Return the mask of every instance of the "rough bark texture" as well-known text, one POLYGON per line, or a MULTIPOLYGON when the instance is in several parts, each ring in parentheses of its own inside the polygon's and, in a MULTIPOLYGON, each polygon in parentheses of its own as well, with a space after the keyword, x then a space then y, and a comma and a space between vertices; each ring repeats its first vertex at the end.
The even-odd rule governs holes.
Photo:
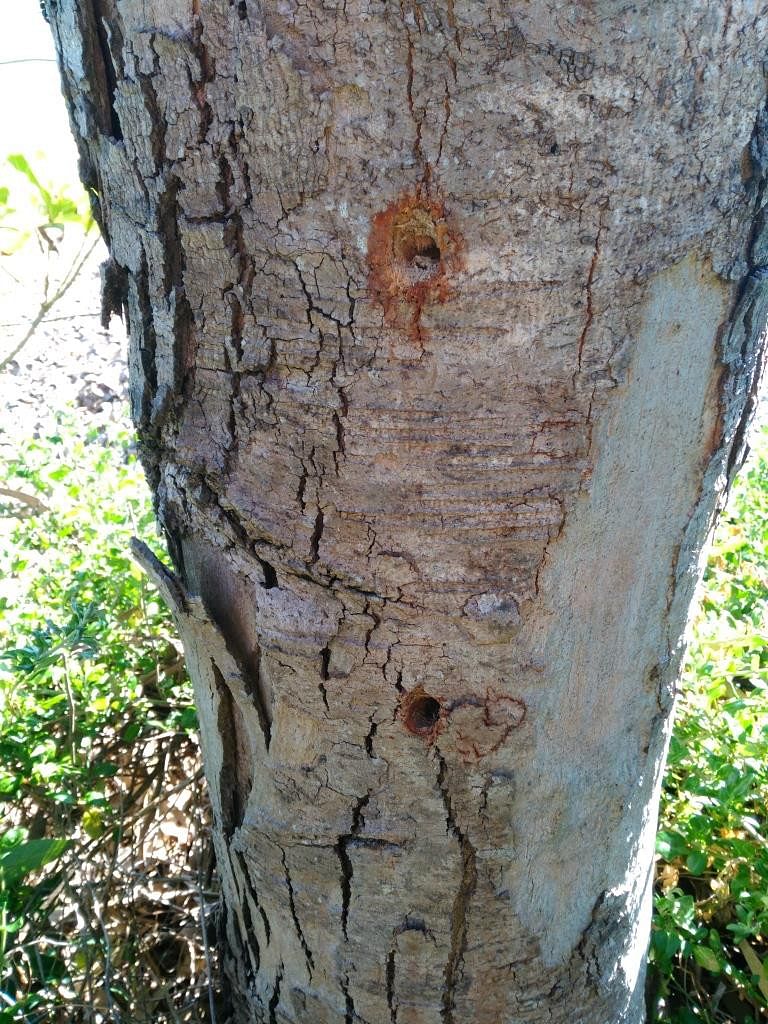
POLYGON ((768 12, 757 0, 669 0, 665 3, 539 0, 260 0, 47 0, 84 172, 110 249, 104 308, 125 311, 130 325, 133 411, 177 576, 144 559, 175 609, 196 687, 226 914, 223 943, 237 1024, 639 1024, 657 795, 684 625, 706 535, 742 451, 759 371, 768 257, 763 201, 768 160, 762 59, 768 12))

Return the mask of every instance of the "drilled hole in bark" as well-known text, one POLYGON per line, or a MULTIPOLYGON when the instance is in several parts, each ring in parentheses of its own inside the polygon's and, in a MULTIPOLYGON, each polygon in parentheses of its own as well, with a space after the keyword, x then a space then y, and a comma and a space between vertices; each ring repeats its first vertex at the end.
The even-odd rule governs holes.
POLYGON ((434 698, 424 693, 411 697, 405 715, 405 725, 412 733, 422 736, 429 735, 435 727, 439 719, 441 711, 441 704, 434 698))
POLYGON ((420 190, 401 194, 399 198, 373 217, 371 231, 368 239, 369 287, 373 298, 383 307, 387 323, 406 331, 409 339, 422 347, 428 332, 422 324, 422 313, 435 305, 445 303, 453 293, 455 282, 464 265, 463 256, 464 244, 455 224, 448 216, 443 202, 436 196, 428 197, 420 190))
POLYGON ((407 212, 405 216, 396 221, 393 228, 392 243, 395 258, 408 277, 422 280, 427 279, 437 274, 440 268, 442 254, 437 237, 437 225, 429 210, 417 207, 407 212))
POLYGON ((440 249, 433 238, 421 235, 412 237, 403 243, 401 258, 410 266, 420 270, 434 272, 441 257, 440 249))

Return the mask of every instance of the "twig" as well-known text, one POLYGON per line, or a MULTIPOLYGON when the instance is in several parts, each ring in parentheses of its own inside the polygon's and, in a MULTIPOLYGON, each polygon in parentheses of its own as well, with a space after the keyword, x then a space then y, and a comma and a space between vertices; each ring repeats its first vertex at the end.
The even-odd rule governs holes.
MULTIPOLYGON (((59 316, 49 317, 44 317, 43 323, 51 323, 56 322, 90 318, 98 318, 102 315, 98 312, 91 313, 72 313, 59 316)), ((0 322, 0 328, 8 328, 25 326, 28 321, 14 321, 10 322, 0 322)))
POLYGON ((78 258, 83 251, 84 242, 70 269, 65 276, 53 295, 42 302, 39 310, 22 339, 0 363, 0 374, 11 363, 33 335, 49 311, 66 293, 74 282, 86 262, 101 240, 98 235, 81 258, 78 258))
POLYGON ((39 512, 46 512, 50 511, 47 505, 34 495, 14 489, 0 486, 0 496, 10 498, 26 505, 33 510, 39 512))
POLYGON ((20 64, 31 63, 56 63, 55 58, 36 58, 33 57, 29 58, 20 58, 4 60, 0 61, 0 66, 20 64))
POLYGON ((69 714, 68 724, 70 756, 72 767, 76 766, 77 750, 76 730, 77 724, 77 713, 70 673, 70 665, 68 656, 66 651, 62 651, 64 671, 63 674, 63 680, 65 693, 69 714))
MULTIPOLYGON (((205 916, 205 896, 199 866, 196 880, 199 905, 200 929, 202 938, 204 955, 206 966, 207 988, 210 1019, 210 1024, 217 1024, 217 1018, 213 987, 213 968, 210 948, 208 940, 207 927, 205 916)), ((202 830, 198 803, 196 818, 198 840, 202 830)))

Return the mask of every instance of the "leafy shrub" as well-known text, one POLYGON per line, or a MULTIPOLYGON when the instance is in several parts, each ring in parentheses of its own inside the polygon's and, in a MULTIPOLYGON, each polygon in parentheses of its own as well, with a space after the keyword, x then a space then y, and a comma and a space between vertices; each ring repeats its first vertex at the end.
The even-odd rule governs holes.
POLYGON ((170 616, 127 552, 132 534, 157 546, 146 487, 125 428, 109 423, 90 428, 63 413, 55 430, 6 459, 1 476, 0 558, 7 570, 0 584, 0 787, 6 825, 0 840, 0 1022, 95 1021, 122 1011, 131 1022, 182 1019, 177 1008, 190 1002, 189 981, 203 967, 187 961, 181 981, 156 966, 177 953, 175 944, 198 942, 201 895, 187 858, 202 824, 197 802, 200 776, 196 745, 189 735, 197 720, 170 616), (164 858, 188 876, 165 883, 161 901, 168 926, 158 927, 156 911, 139 921, 137 906, 152 907, 150 878, 164 858), (174 889, 184 897, 172 915, 174 889), (163 827, 163 814, 173 816, 172 827, 163 827))
POLYGON ((727 509, 720 520, 704 581, 701 607, 687 661, 665 779, 657 847, 659 858, 657 892, 650 955, 650 1020, 680 1024, 733 1022, 737 1024, 757 1024, 768 1019, 768 633, 768 429, 756 437, 756 450, 736 484, 727 509))

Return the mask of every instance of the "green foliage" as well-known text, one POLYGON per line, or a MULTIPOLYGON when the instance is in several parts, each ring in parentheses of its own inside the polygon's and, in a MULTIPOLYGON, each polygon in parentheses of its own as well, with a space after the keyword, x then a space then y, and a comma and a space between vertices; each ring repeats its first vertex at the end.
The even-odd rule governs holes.
POLYGON ((69 196, 70 186, 64 185, 44 184, 24 154, 12 154, 7 157, 7 162, 21 177, 21 187, 17 184, 4 184, 0 189, 0 228, 3 232, 1 248, 6 255, 19 249, 33 236, 43 243, 45 248, 55 251, 57 242, 61 237, 67 224, 76 225, 87 233, 93 224, 87 197, 80 187, 76 188, 76 198, 69 196))
POLYGON ((80 204, 68 197, 63 190, 55 192, 43 185, 33 170, 27 158, 22 154, 12 154, 7 158, 10 165, 25 177, 34 190, 47 219, 46 227, 63 226, 64 222, 77 223, 82 223, 88 215, 84 215, 80 204))
POLYGON ((665 780, 657 845, 659 864, 655 914, 650 952, 651 1020, 674 1024, 757 1023, 768 1019, 768 588, 768 428, 756 438, 756 450, 736 483, 727 511, 720 520, 704 580, 703 599, 687 661, 665 780))
POLYGON ((80 186, 75 189, 77 198, 70 198, 68 185, 44 184, 23 153, 7 156, 7 164, 17 173, 12 188, 3 184, 0 189, 0 295, 6 314, 23 316, 20 323, 27 321, 26 329, 7 352, 0 353, 0 373, 2 373, 23 348, 46 317, 72 286, 99 242, 98 234, 92 231, 93 221, 87 196, 80 186), (30 289, 39 293, 38 309, 30 316, 27 300, 30 289), (25 307, 18 307, 20 298, 25 307))
MULTIPOLYGON (((85 865, 100 862, 103 875, 114 874, 119 841, 127 831, 127 816, 135 811, 149 744, 156 750, 169 739, 178 745, 195 725, 194 711, 170 617, 127 551, 132 534, 157 545, 146 488, 125 429, 110 424, 88 430, 65 414, 47 436, 29 442, 0 468, 0 556, 6 570, 0 584, 0 786, 6 829, 0 840, 0 1022, 92 1019, 75 1008, 89 1001, 87 976, 110 979, 112 950, 100 932, 72 925, 88 916, 88 907, 78 907, 76 889, 85 865)), ((126 1000, 115 978, 109 1000, 126 1000)))

